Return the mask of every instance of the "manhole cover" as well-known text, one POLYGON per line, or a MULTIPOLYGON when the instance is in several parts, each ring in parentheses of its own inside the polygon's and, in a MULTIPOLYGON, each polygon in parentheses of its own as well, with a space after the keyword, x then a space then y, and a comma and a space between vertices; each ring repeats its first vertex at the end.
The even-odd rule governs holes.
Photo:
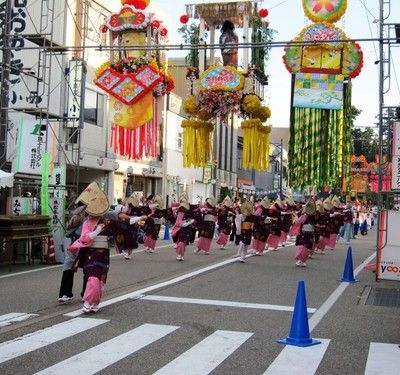
POLYGON ((394 307, 400 308, 400 289, 394 289, 373 287, 370 291, 365 304, 368 305, 394 307))

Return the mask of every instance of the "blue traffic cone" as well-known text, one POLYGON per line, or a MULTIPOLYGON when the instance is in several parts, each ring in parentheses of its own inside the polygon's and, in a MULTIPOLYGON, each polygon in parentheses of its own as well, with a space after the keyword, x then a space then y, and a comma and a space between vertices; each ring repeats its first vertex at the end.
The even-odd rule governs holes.
POLYGON ((347 253, 346 261, 342 278, 338 281, 347 282, 356 282, 359 281, 354 278, 353 269, 352 250, 352 249, 349 245, 347 253))
POLYGON ((163 241, 164 240, 170 240, 171 238, 170 239, 169 225, 167 224, 165 224, 165 228, 163 241))
POLYGON ((310 337, 308 320, 304 281, 300 280, 298 284, 297 294, 295 304, 291 326, 290 332, 288 336, 284 339, 276 341, 281 344, 291 345, 301 347, 306 347, 318 344, 322 343, 321 342, 310 337))

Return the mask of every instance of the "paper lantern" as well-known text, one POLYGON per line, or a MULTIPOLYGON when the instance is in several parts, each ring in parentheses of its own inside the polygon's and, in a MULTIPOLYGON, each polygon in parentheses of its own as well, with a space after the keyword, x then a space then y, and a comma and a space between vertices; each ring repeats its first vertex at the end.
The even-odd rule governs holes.
POLYGON ((180 16, 180 21, 182 24, 186 24, 188 22, 189 18, 186 14, 184 14, 180 16))
POLYGON ((269 12, 267 9, 263 8, 261 9, 260 9, 258 13, 261 18, 264 18, 268 16, 269 12))

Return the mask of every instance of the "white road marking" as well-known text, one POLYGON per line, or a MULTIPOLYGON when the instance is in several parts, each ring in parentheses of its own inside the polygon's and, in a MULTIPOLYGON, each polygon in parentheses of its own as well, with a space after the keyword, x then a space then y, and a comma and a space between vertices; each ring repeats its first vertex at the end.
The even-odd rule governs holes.
POLYGON ((55 374, 59 375, 66 374, 86 374, 84 375, 94 374, 115 363, 133 353, 174 331, 180 327, 172 326, 152 324, 145 324, 141 326, 105 342, 45 369, 35 374, 55 374))
POLYGON ((370 345, 367 362, 366 364, 365 375, 395 374, 400 370, 400 349, 399 344, 394 344, 376 343, 372 342, 370 345))
MULTIPOLYGON (((309 326, 310 332, 318 325, 323 318, 336 302, 345 290, 351 283, 346 282, 342 282, 317 310, 309 320, 309 326)), ((364 265, 370 263, 371 260, 375 258, 376 254, 374 253, 369 257, 359 266, 353 271, 354 277, 364 269, 364 265)))
POLYGON ((18 322, 26 320, 32 317, 38 316, 38 314, 17 313, 16 313, 7 313, 9 314, 0 315, 0 327, 8 326, 9 325, 15 322, 18 322))
MULTIPOLYGON (((152 295, 145 295, 141 299, 153 301, 168 302, 181 303, 192 304, 209 305, 229 307, 240 308, 259 309, 270 310, 285 311, 289 311, 294 312, 294 306, 274 305, 268 304, 248 303, 229 301, 217 300, 203 299, 185 298, 164 296, 152 295)), ((307 308, 307 313, 313 313, 317 310, 314 308, 307 308)))
POLYGON ((323 358, 329 344, 331 340, 325 339, 316 339, 322 342, 321 344, 305 347, 300 347, 287 345, 281 352, 264 374, 265 375, 310 375, 315 374, 320 363, 323 358))
POLYGON ((80 318, 76 318, 26 335, 22 336, 10 341, 6 342, 0 344, 0 364, 6 361, 44 347, 48 345, 79 333, 105 323, 109 321, 102 319, 80 318))
POLYGON ((187 351, 153 374, 154 375, 174 375, 179 374, 202 375, 208 374, 221 363, 247 340, 253 335, 253 333, 245 332, 226 331, 218 330, 187 351))

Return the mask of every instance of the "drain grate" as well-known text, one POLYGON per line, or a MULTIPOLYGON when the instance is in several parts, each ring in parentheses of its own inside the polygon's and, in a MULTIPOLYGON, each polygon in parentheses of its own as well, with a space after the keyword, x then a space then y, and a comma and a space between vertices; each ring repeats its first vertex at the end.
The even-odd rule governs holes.
POLYGON ((381 306, 390 307, 395 307, 400 308, 400 289, 392 289, 386 288, 373 287, 370 291, 365 303, 367 305, 381 306))

